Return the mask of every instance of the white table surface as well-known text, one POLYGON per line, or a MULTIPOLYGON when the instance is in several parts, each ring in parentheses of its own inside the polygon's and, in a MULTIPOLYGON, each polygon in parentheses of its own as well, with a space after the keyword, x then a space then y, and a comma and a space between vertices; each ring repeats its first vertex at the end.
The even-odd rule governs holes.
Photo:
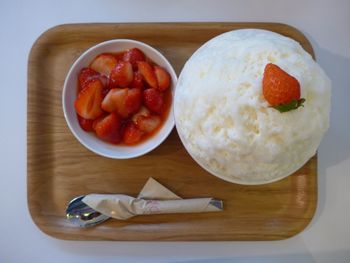
POLYGON ((192 262, 322 262, 328 263, 350 262, 350 121, 350 1, 313 1, 309 0, 301 1, 252 0, 242 1, 167 1, 163 0, 141 1, 130 0, 124 1, 93 0, 85 1, 9 1, 0 0, 0 48, 2 52, 0 60, 1 91, 0 104, 0 163, 1 171, 0 196, 1 204, 0 227, 0 263, 21 262, 192 262), (160 21, 260 21, 283 22, 297 27, 311 40, 318 61, 333 81, 331 126, 319 149, 319 198, 317 212, 311 224, 300 234, 287 240, 270 242, 83 242, 57 240, 44 234, 33 224, 27 208, 26 191, 26 122, 27 60, 29 51, 36 38, 44 31, 53 26, 64 23, 91 22, 156 22, 160 21))

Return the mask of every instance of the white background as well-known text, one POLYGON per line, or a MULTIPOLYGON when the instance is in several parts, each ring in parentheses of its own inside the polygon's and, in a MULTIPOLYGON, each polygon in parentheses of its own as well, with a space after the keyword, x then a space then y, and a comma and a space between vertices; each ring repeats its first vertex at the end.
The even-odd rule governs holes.
POLYGON ((1 204, 0 225, 0 263, 21 262, 249 262, 350 262, 350 175, 350 1, 310 1, 247 0, 243 1, 167 1, 163 0, 143 1, 126 0, 122 1, 20 1, 0 0, 0 88, 1 92, 0 101, 0 166, 1 172, 0 195, 1 204), (82 242, 56 240, 44 234, 33 224, 27 208, 26 191, 26 123, 27 61, 30 48, 37 37, 44 31, 53 26, 64 23, 89 22, 147 22, 183 21, 258 21, 281 22, 297 27, 311 40, 318 61, 333 81, 331 128, 319 148, 319 196, 318 209, 312 223, 304 232, 288 240, 271 242, 82 242))

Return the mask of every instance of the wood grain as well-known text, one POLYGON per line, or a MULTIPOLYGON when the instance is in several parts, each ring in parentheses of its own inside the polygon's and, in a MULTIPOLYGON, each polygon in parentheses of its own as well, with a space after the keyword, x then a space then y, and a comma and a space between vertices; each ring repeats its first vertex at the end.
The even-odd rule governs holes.
POLYGON ((62 25, 51 29, 42 34, 34 44, 29 57, 28 70, 28 135, 27 139, 28 151, 28 205, 33 220, 42 231, 57 238, 76 240, 276 240, 290 237, 302 231, 310 221, 315 211, 317 198, 317 160, 315 155, 307 164, 294 174, 283 180, 262 186, 245 186, 228 183, 209 174, 193 161, 182 145, 175 130, 161 146, 145 156, 130 160, 114 160, 98 156, 83 147, 71 133, 65 122, 61 105, 61 95, 65 77, 72 63, 86 49, 102 41, 119 38, 127 38, 139 40, 151 45, 159 50, 170 60, 178 74, 185 62, 198 47, 211 38, 226 31, 243 28, 259 28, 272 30, 295 39, 313 56, 313 51, 309 42, 301 32, 287 25, 272 23, 151 23, 149 24, 82 24, 62 25), (71 226, 65 218, 65 208, 70 199, 78 195, 92 193, 122 193, 136 196, 150 175, 183 198, 204 197, 213 197, 224 200, 225 210, 220 213, 138 216, 127 221, 112 220, 90 229, 81 229, 71 226))

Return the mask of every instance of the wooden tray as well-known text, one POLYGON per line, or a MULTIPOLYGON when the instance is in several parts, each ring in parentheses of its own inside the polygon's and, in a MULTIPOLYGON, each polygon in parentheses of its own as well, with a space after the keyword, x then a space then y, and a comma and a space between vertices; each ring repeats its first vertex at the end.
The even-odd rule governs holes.
POLYGON ((170 61, 178 74, 192 53, 203 43, 221 33, 239 28, 259 28, 272 30, 295 39, 313 56, 313 51, 309 42, 301 32, 287 25, 272 23, 153 23, 149 24, 82 24, 62 25, 48 30, 35 42, 30 53, 28 70, 28 205, 33 220, 42 231, 57 238, 75 240, 267 240, 276 240, 290 237, 302 231, 310 221, 315 211, 317 198, 317 161, 315 156, 302 168, 290 177, 275 183, 259 186, 245 186, 228 183, 209 174, 193 161, 182 145, 175 130, 161 146, 145 156, 129 160, 114 160, 101 157, 84 148, 73 136, 65 123, 61 103, 61 95, 65 77, 71 65, 83 51, 100 42, 118 38, 128 38, 142 41, 160 50, 170 61), (69 200, 76 196, 89 193, 122 193, 136 196, 146 181, 151 176, 184 198, 205 197, 213 197, 224 200, 225 211, 219 213, 140 216, 127 221, 111 220, 93 228, 81 229, 72 226, 65 218, 65 208, 69 200))

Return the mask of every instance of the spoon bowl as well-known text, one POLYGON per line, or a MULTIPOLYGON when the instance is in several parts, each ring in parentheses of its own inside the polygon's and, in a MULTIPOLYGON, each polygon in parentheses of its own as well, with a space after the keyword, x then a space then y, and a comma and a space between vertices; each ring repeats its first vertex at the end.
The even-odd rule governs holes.
POLYGON ((82 195, 75 198, 70 201, 66 209, 66 216, 69 221, 74 225, 81 227, 87 227, 94 226, 103 222, 109 219, 109 217, 98 212, 87 205, 81 200, 86 196, 82 195))

